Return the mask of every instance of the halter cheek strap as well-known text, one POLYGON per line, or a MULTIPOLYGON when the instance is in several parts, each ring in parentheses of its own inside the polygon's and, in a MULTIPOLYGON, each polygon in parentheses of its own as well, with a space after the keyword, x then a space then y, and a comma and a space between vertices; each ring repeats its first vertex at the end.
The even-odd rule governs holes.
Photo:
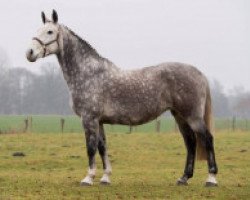
POLYGON ((43 41, 36 37, 33 37, 32 40, 35 40, 42 46, 43 50, 43 56, 44 58, 47 52, 47 46, 51 45, 52 43, 56 42, 59 48, 59 41, 58 43, 59 35, 58 33, 56 39, 53 40, 47 43, 44 43, 43 41))

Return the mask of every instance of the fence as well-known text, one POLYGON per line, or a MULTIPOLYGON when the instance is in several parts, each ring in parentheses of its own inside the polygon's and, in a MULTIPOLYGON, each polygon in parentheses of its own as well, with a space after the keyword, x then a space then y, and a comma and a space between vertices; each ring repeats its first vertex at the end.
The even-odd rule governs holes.
MULTIPOLYGON (((76 132, 82 132, 82 128, 80 120, 77 116, 0 116, 0 133, 17 133, 21 132, 40 133, 58 133, 63 132, 67 133, 76 132)), ((147 124, 136 126, 108 125, 105 125, 106 132, 121 133, 146 132, 144 133, 159 133, 178 132, 178 127, 173 118, 169 117, 162 117, 147 124)), ((215 125, 214 123, 215 130, 233 131, 240 130, 246 131, 250 131, 250 120, 246 119, 237 119, 235 116, 230 119, 215 119, 215 125)))

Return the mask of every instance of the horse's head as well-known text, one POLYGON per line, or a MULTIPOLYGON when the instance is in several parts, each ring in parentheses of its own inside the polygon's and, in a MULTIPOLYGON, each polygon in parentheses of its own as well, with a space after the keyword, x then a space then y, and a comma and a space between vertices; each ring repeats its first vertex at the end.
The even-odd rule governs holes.
POLYGON ((49 55, 58 53, 59 49, 59 30, 58 17, 57 12, 53 9, 52 16, 52 20, 47 19, 47 18, 44 13, 44 12, 41 13, 42 19, 44 25, 39 29, 37 35, 32 40, 31 44, 26 53, 26 55, 27 59, 31 62, 35 62, 37 59, 45 57, 49 55))

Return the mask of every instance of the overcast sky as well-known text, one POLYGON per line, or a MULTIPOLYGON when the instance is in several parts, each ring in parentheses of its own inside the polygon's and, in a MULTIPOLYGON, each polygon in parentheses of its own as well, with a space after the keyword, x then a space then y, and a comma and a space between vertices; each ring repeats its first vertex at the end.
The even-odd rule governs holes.
POLYGON ((0 47, 6 51, 12 66, 22 66, 34 71, 39 71, 40 65, 45 62, 57 62, 54 56, 40 60, 36 64, 28 62, 25 57, 25 51, 36 31, 42 24, 40 14, 43 9, 49 16, 53 8, 57 10, 59 17, 59 22, 65 24, 94 47, 102 56, 106 57, 122 68, 130 69, 152 65, 167 61, 176 61, 188 63, 197 67, 210 79, 214 78, 221 82, 227 91, 236 86, 243 85, 248 91, 250 88, 250 0, 147 0, 75 0, 69 1, 53 0, 0 0, 0 47))

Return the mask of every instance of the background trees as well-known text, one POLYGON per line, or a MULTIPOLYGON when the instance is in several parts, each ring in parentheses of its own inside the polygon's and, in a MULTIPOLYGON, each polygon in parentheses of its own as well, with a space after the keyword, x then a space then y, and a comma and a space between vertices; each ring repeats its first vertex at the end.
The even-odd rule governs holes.
MULTIPOLYGON (((46 63, 42 64, 40 73, 39 74, 31 72, 25 68, 19 67, 11 68, 8 57, 4 51, 0 48, 0 114, 11 114, 15 115, 28 114, 51 114, 68 115, 73 113, 69 105, 69 95, 67 85, 57 64, 51 63, 46 63)), ((243 87, 236 87, 227 94, 225 92, 221 83, 216 80, 210 81, 211 95, 212 95, 214 112, 215 116, 221 118, 225 118, 233 116, 237 116, 239 118, 250 118, 250 92, 245 91, 243 87)))

